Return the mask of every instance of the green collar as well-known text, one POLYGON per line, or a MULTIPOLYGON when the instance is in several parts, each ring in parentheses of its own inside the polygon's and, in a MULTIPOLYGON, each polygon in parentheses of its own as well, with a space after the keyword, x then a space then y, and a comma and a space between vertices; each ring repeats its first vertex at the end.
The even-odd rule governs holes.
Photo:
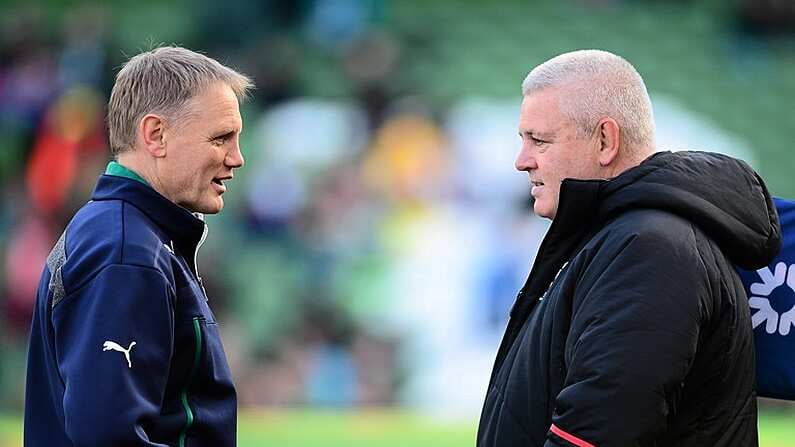
POLYGON ((107 166, 105 174, 110 175, 129 178, 140 182, 149 186, 148 182, 143 178, 135 172, 124 166, 115 161, 111 161, 107 166))

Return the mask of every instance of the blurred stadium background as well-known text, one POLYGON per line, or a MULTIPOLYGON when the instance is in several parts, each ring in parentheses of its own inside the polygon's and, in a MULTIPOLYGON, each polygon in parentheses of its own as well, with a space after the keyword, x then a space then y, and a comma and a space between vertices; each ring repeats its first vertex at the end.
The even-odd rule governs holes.
MULTIPOLYGON (((645 77, 654 103, 661 149, 700 149, 726 152, 744 158, 760 171, 775 195, 795 198, 795 179, 792 174, 795 119, 795 2, 770 0, 654 1, 633 0, 525 1, 322 0, 74 2, 2 0, 0 8, 0 446, 19 446, 26 343, 35 287, 47 253, 73 211, 85 201, 108 158, 103 109, 117 68, 127 57, 159 43, 175 43, 204 52, 253 76, 259 88, 244 109, 243 149, 248 163, 231 185, 224 214, 208 218, 211 233, 199 259, 211 301, 219 316, 241 403, 240 445, 298 446, 473 446, 477 418, 508 307, 525 276, 548 223, 531 215, 526 178, 513 171, 521 80, 531 67, 556 54, 578 48, 604 48, 627 57, 645 77)), ((789 404, 763 401, 759 427, 763 447, 795 446, 795 414, 789 404)))

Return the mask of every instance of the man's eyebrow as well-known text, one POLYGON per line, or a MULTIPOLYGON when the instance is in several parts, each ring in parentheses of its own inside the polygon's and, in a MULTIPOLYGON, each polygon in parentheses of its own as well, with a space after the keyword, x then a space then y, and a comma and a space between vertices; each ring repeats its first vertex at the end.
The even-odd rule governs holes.
POLYGON ((554 136, 554 132, 543 132, 531 129, 520 129, 518 132, 519 136, 530 136, 543 139, 550 138, 554 136))

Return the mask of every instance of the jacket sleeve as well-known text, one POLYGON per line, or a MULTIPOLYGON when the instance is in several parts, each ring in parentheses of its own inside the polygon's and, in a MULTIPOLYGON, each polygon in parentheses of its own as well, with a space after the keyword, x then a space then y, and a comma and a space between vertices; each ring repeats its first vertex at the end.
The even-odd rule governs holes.
POLYGON ((173 346, 173 291, 163 274, 152 268, 124 265, 107 266, 85 285, 67 295, 53 310, 52 318, 59 371, 65 387, 62 405, 67 434, 76 446, 156 446, 148 440, 147 427, 160 414, 173 346))
POLYGON ((614 250, 601 250, 582 271, 573 298, 572 319, 565 350, 567 370, 562 391, 558 394, 545 446, 618 447, 634 446, 655 438, 666 425, 667 418, 675 409, 684 379, 692 364, 699 337, 701 301, 708 292, 706 270, 696 248, 692 230, 683 234, 658 233, 629 236, 615 244, 621 248, 614 250))

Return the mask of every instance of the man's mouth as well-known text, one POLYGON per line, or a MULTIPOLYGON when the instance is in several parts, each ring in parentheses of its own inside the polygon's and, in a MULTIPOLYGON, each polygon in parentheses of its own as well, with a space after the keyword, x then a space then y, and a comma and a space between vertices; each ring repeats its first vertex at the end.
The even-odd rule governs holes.
POLYGON ((228 176, 212 178, 212 182, 217 184, 222 185, 227 181, 232 179, 234 177, 230 175, 228 176))
POLYGON ((531 179, 531 183, 532 187, 530 192, 532 197, 537 197, 541 192, 544 185, 544 183, 540 181, 532 181, 531 179))
POLYGON ((233 177, 229 176, 225 177, 213 178, 211 182, 215 185, 217 185, 218 189, 220 189, 220 192, 224 192, 226 191, 226 187, 225 182, 231 179, 233 177))

